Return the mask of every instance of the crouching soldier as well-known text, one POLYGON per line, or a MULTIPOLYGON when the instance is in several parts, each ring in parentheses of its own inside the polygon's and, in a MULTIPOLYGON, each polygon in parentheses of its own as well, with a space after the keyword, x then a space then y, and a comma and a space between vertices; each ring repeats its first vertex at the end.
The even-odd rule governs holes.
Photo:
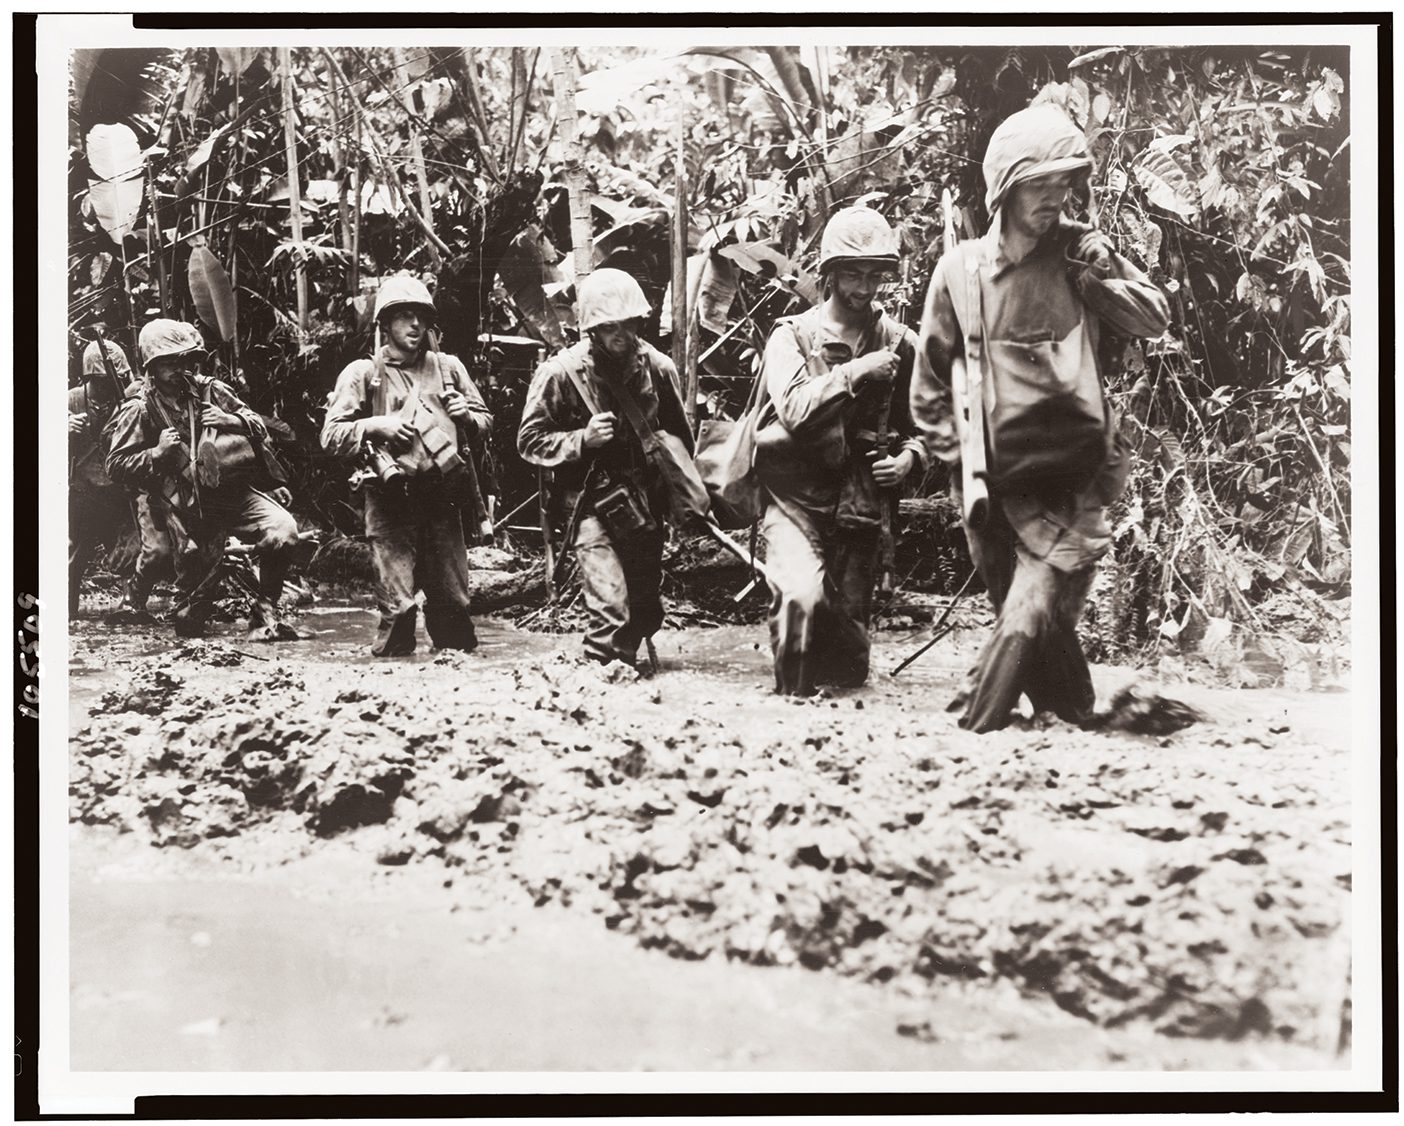
POLYGON ((417 589, 425 593, 425 627, 435 648, 471 651, 478 643, 469 611, 470 593, 464 524, 473 522, 482 505, 470 443, 483 444, 491 433, 492 419, 476 386, 457 357, 436 350, 432 335, 436 309, 425 285, 410 276, 393 276, 381 283, 375 304, 376 341, 374 358, 352 361, 339 376, 327 409, 321 440, 327 451, 362 463, 365 531, 372 547, 381 616, 380 635, 372 650, 377 657, 413 654, 417 641, 417 589))
POLYGON ((277 605, 298 532, 295 520, 275 496, 287 500, 282 471, 273 458, 264 421, 221 382, 198 373, 205 348, 198 331, 189 324, 159 318, 142 327, 138 343, 146 376, 137 394, 122 406, 113 422, 106 469, 114 481, 146 490, 163 511, 174 554, 179 601, 172 618, 178 636, 199 636, 206 632, 218 585, 218 568, 228 535, 253 543, 260 581, 249 623, 250 640, 296 638, 296 632, 278 620, 277 605))
POLYGON ((660 592, 664 524, 671 509, 666 483, 645 455, 642 433, 665 431, 692 448, 675 367, 669 359, 639 337, 641 322, 651 311, 638 282, 622 271, 606 268, 594 272, 579 284, 578 311, 583 340, 546 361, 536 372, 525 400, 517 447, 526 461, 552 470, 553 503, 559 516, 569 512, 577 560, 590 624, 583 643, 586 657, 602 664, 617 660, 634 667, 639 645, 661 627, 664 618, 660 592))
MULTIPOLYGON (((1126 336, 1157 337, 1169 323, 1165 297, 1101 232, 1062 216, 1071 189, 1092 167, 1083 135, 1056 106, 1042 105, 1015 113, 995 130, 983 162, 991 227, 983 237, 962 243, 942 257, 929 283, 910 403, 932 454, 956 467, 964 458, 987 463, 988 508, 981 524, 974 508, 964 516, 971 555, 998 615, 994 633, 952 710, 964 709, 961 726, 981 733, 1003 726, 1022 693, 1036 708, 1077 723, 1091 717, 1095 694, 1076 630, 1097 562, 1111 544, 1105 509, 1124 489, 1129 464, 1115 415, 1106 401, 1097 364, 1098 336, 1104 325, 1126 336), (971 385, 983 387, 979 402, 971 395, 969 411, 981 411, 987 442, 964 450, 952 397, 952 368, 960 359, 971 385)), ((961 502, 961 471, 951 477, 961 502)))
POLYGON ((778 323, 767 344, 761 376, 768 403, 758 420, 755 463, 765 500, 763 527, 772 591, 770 626, 777 693, 808 696, 818 685, 861 686, 868 677, 872 597, 901 482, 926 460, 907 407, 915 334, 885 314, 875 302, 878 287, 899 265, 899 239, 884 217, 869 209, 854 206, 835 213, 822 234, 820 269, 825 295, 822 305, 778 323))

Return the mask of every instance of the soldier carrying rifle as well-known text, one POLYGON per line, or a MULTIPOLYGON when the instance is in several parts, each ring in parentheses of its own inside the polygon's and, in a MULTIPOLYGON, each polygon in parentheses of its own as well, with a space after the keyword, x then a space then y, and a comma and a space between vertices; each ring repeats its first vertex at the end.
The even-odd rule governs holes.
POLYGON ((137 394, 123 404, 113 422, 106 470, 115 482, 143 488, 164 508, 173 548, 180 599, 172 618, 178 636, 202 636, 214 606, 219 564, 229 535, 252 542, 259 561, 259 586, 248 629, 251 640, 292 639, 298 635, 278 618, 277 605, 299 532, 284 504, 289 499, 282 470, 272 455, 266 424, 223 383, 199 373, 205 357, 203 338, 191 324, 158 318, 142 327, 138 343, 146 376, 137 394))
POLYGON ((464 525, 476 541, 485 508, 471 446, 481 449, 491 432, 492 418, 480 393, 457 357, 437 350, 433 331, 435 308, 429 290, 414 277, 396 275, 381 283, 375 306, 376 340, 374 358, 355 360, 341 372, 328 405, 320 441, 327 451, 358 462, 364 497, 365 530, 372 547, 378 586, 381 633, 371 651, 378 656, 408 655, 416 650, 417 590, 425 592, 425 627, 435 648, 471 651, 478 643, 469 611, 470 594, 464 525))
POLYGON ((767 403, 757 421, 755 467, 767 500, 762 523, 771 589, 770 628, 777 693, 809 696, 818 686, 857 687, 866 682, 869 670, 869 625, 879 571, 890 568, 891 515, 900 485, 914 469, 925 467, 925 453, 906 409, 915 337, 874 302, 881 282, 899 269, 899 236, 877 211, 853 206, 836 212, 823 230, 820 259, 825 298, 820 306, 778 323, 767 343, 761 375, 767 403))
MULTIPOLYGON (((620 270, 604 268, 579 282, 579 323, 585 338, 540 366, 527 393, 518 439, 518 450, 526 461, 552 470, 558 513, 572 512, 569 525, 579 566, 589 625, 584 641, 585 657, 601 664, 617 661, 635 667, 639 645, 661 627, 664 614, 660 594, 665 520, 686 505, 653 454, 661 443, 672 446, 675 465, 685 466, 693 445, 672 360, 638 337, 642 322, 651 310, 636 280, 620 270)), ((696 483, 705 510, 705 491, 696 483)))
POLYGON ((1098 335, 1105 327, 1128 336, 1154 337, 1166 330, 1169 309, 1164 295, 1096 229, 1062 215, 1072 188, 1092 167, 1083 133, 1054 105, 1044 104, 1018 112, 1001 124, 992 136, 983 163, 991 225, 986 235, 951 248, 938 263, 928 290, 911 392, 911 409, 931 453, 963 471, 951 474, 973 561, 999 614, 994 633, 952 710, 964 710, 960 725, 980 733, 1002 727, 1022 693, 1039 709, 1077 723, 1091 717, 1095 692, 1075 630, 1098 562, 1111 543, 1104 509, 1124 490, 1129 464, 1116 417, 1103 393, 1097 359, 1098 335), (988 504, 970 505, 970 488, 988 488, 988 504), (971 478, 972 463, 987 467, 983 479, 971 478))

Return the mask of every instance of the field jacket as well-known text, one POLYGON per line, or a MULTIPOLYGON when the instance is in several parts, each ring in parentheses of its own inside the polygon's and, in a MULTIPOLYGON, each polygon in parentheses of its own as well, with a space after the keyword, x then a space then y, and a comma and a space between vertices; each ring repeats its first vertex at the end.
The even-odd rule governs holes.
POLYGON ((205 376, 195 376, 196 395, 185 389, 173 396, 164 394, 148 376, 135 396, 123 403, 111 425, 111 443, 106 461, 106 470, 114 482, 134 486, 169 502, 177 510, 191 509, 196 502, 193 454, 195 447, 191 421, 192 405, 197 426, 204 405, 199 400, 208 388, 211 404, 238 417, 250 439, 260 444, 268 442, 268 431, 260 415, 245 405, 225 383, 205 376), (155 448, 165 427, 171 426, 181 434, 182 444, 158 459, 155 448))
MULTIPOLYGON (((469 406, 468 436, 490 435, 493 421, 481 394, 459 359, 450 353, 423 351, 413 363, 406 362, 389 345, 382 345, 384 377, 377 385, 375 360, 371 358, 356 359, 341 371, 329 400, 320 439, 324 449, 337 456, 353 459, 364 453, 366 420, 391 413, 412 419, 417 414, 422 425, 435 427, 457 445, 459 425, 449 416, 442 403, 444 379, 463 395, 469 406)), ((390 450, 397 463, 410 477, 428 475, 438 471, 421 438, 416 437, 405 450, 390 450)))
POLYGON ((519 452, 526 462, 552 470, 553 502, 566 509, 575 504, 591 462, 598 465, 595 479, 625 476, 643 485, 656 515, 667 510, 667 503, 658 496, 661 483, 643 455, 643 451, 611 385, 620 380, 630 391, 650 429, 673 433, 692 449, 692 436, 685 414, 676 369, 669 358, 642 340, 632 359, 621 366, 595 356, 588 338, 556 354, 537 369, 526 397, 517 442, 519 452), (584 431, 593 413, 573 384, 572 373, 582 378, 601 411, 612 411, 616 417, 614 440, 590 452, 584 445, 584 431))
MULTIPOLYGON (((1110 273, 1103 278, 1084 268, 1070 276, 1069 250, 1081 232, 1059 224, 1020 261, 1004 254, 998 218, 974 250, 988 266, 981 274, 983 318, 992 345, 1039 347, 1056 341, 1062 353, 1082 357, 1081 362, 1096 366, 1098 338, 1102 325, 1129 337, 1154 337, 1164 333, 1169 321, 1168 302, 1159 289, 1130 260, 1113 252, 1110 273)), ((1079 493, 1053 498, 997 489, 991 491, 1027 550, 1063 569, 1075 569, 1095 561, 1111 541, 1102 510, 1122 493, 1130 461, 1119 434, 1119 420, 1109 415, 1108 456, 1094 481, 1079 493)), ((911 413, 930 453, 955 467, 961 459, 951 395, 951 362, 966 351, 951 291, 966 292, 959 254, 948 253, 939 260, 927 293, 911 389, 911 413)), ((983 351, 985 364, 997 362, 1002 349, 987 346, 983 351)), ((960 475, 954 472, 953 484, 958 490, 960 475)))
POLYGON ((910 413, 908 386, 916 335, 875 307, 871 322, 855 350, 825 328, 820 308, 778 322, 767 343, 762 372, 769 404, 760 417, 758 430, 777 420, 793 440, 793 456, 774 457, 762 480, 769 498, 798 520, 797 508, 810 518, 801 522, 806 528, 814 523, 877 528, 883 492, 874 483, 868 453, 874 446, 883 399, 890 393, 887 424, 889 443, 885 453, 911 452, 915 459, 914 473, 926 467, 926 453, 910 413), (892 384, 873 383, 854 389, 850 363, 865 354, 890 347, 906 358, 892 384))

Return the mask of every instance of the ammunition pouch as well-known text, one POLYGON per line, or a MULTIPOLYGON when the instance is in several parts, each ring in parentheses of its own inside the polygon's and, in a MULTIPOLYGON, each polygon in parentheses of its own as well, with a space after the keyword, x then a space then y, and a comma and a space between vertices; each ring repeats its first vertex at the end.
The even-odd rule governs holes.
POLYGON ((625 541, 657 530, 657 524, 652 515, 644 492, 633 482, 626 478, 616 477, 608 480, 593 498, 593 509, 612 536, 618 540, 625 541))

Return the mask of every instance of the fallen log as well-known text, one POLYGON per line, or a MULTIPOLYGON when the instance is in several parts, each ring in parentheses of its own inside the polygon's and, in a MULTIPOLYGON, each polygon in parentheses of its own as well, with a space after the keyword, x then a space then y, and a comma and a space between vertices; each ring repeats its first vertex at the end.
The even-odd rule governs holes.
POLYGON ((546 589, 541 567, 535 567, 515 572, 492 571, 472 573, 470 577, 470 614, 487 614, 507 607, 540 605, 546 601, 546 589))

